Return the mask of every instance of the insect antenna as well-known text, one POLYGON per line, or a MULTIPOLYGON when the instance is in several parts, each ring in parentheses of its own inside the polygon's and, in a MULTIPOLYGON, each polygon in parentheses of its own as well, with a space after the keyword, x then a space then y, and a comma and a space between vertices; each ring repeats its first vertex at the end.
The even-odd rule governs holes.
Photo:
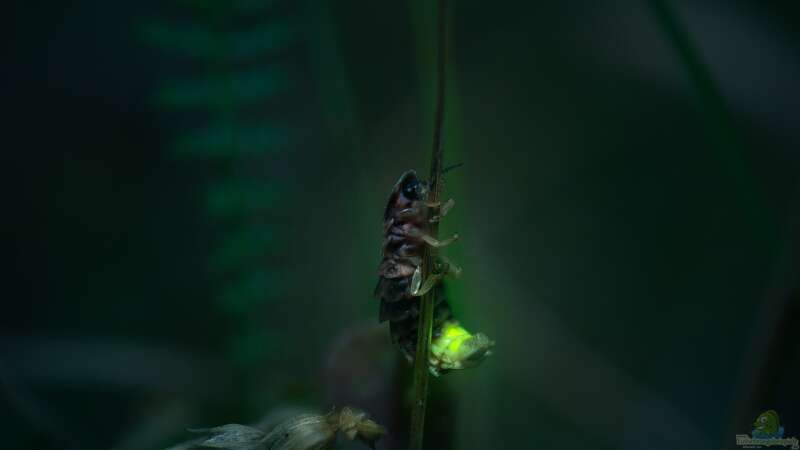
POLYGON ((445 174, 452 170, 460 167, 464 165, 464 163, 462 162, 460 163, 454 164, 447 167, 442 170, 442 174, 445 174))

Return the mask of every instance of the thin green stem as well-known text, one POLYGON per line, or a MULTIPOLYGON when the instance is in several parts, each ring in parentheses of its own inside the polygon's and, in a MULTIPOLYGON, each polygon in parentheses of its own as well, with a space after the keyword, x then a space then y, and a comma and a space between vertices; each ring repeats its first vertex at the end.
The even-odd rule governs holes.
MULTIPOLYGON (((423 446, 424 428, 429 379, 429 372, 428 368, 433 320, 434 307, 438 290, 432 288, 421 300, 417 342, 414 365, 414 402, 412 406, 410 437, 410 450, 422 450, 423 446)), ((446 0, 438 0, 438 40, 436 113, 435 117, 429 186, 429 202, 438 202, 441 195, 443 166, 443 147, 442 138, 445 104, 446 56, 446 0)), ((424 280, 430 276, 436 255, 436 250, 426 245, 423 255, 421 268, 424 280)), ((429 232, 435 239, 438 234, 438 222, 432 222, 429 232)))

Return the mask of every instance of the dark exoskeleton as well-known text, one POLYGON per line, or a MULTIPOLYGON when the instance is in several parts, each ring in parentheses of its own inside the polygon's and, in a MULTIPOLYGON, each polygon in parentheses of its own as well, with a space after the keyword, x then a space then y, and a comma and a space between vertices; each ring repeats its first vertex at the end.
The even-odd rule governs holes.
POLYGON ((439 290, 435 298, 430 369, 435 375, 441 371, 474 366, 488 354, 493 343, 480 333, 473 336, 460 327, 453 317, 449 306, 443 295, 441 278, 446 275, 458 275, 461 270, 444 258, 437 258, 430 275, 423 281, 420 267, 425 246, 442 247, 454 241, 458 236, 440 241, 428 234, 430 223, 439 221, 454 204, 453 199, 441 204, 427 202, 428 187, 412 170, 403 174, 396 184, 390 195, 384 214, 384 230, 385 238, 382 250, 382 259, 378 270, 379 278, 374 294, 380 301, 380 322, 389 321, 392 339, 409 361, 413 360, 415 353, 420 306, 420 297, 432 289, 439 290), (448 348, 455 351, 446 352, 448 348))

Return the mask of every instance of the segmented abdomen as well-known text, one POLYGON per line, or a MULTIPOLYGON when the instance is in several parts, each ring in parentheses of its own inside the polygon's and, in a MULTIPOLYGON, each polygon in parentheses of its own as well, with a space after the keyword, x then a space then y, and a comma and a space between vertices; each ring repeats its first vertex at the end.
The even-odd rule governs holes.
MULTIPOLYGON (((389 321, 392 338, 409 360, 413 360, 416 346, 420 298, 411 295, 411 282, 414 272, 420 264, 425 243, 418 237, 427 232, 427 217, 421 201, 406 198, 401 191, 395 190, 389 200, 384 217, 384 227, 385 239, 382 251, 382 258, 378 271, 379 277, 374 296, 380 299, 380 322, 389 321)), ((442 287, 440 283, 435 289, 439 290, 434 312, 433 336, 434 340, 441 329, 441 324, 452 317, 449 306, 443 297, 442 287)))

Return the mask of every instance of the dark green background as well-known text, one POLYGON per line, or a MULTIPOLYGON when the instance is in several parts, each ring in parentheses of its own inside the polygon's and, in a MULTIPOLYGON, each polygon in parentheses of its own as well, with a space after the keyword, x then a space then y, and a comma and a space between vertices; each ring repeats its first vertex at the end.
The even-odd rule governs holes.
MULTIPOLYGON (((85 1, 21 2, 6 7, 3 47, 5 237, 3 311, 0 315, 0 447, 12 449, 156 449, 186 439, 185 427, 252 421, 287 404, 326 408, 331 388, 324 367, 336 336, 378 319, 373 291, 385 197, 399 174, 411 167, 427 173, 432 127, 435 16, 432 2, 315 2, 85 1), (224 81, 220 90, 201 84, 207 79, 224 81), (223 129, 219 142, 203 132, 223 129)), ((776 408, 789 436, 800 436, 800 362, 797 284, 800 63, 800 10, 797 2, 452 2, 445 159, 465 165, 448 175, 447 194, 458 202, 443 228, 462 237, 447 254, 464 266, 465 276, 447 287, 455 310, 468 328, 484 331, 497 342, 496 354, 481 367, 433 381, 450 393, 450 403, 430 412, 447 418, 443 441, 453 448, 645 449, 730 448, 760 412, 776 408)))

